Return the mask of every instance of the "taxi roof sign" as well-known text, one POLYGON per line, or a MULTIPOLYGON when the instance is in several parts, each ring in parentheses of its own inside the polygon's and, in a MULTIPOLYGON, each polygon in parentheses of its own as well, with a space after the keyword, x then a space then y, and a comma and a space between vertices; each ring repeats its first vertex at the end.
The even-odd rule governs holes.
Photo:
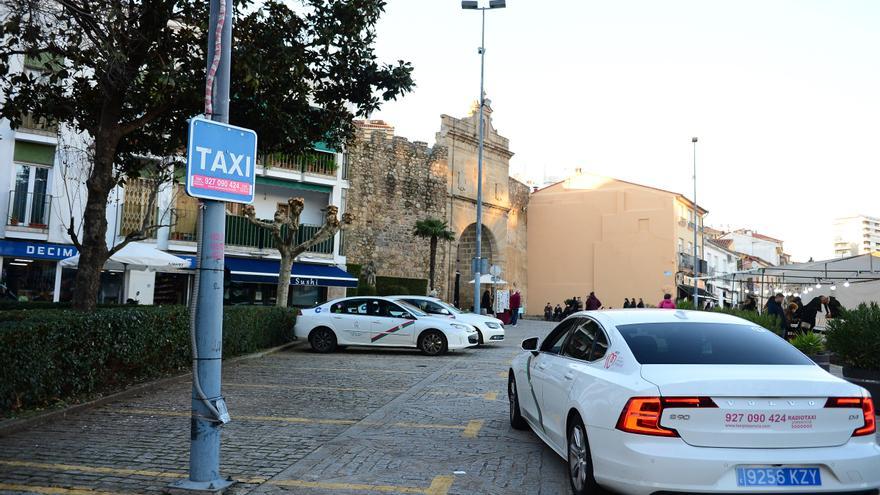
POLYGON ((190 118, 189 125, 186 176, 186 191, 189 196, 204 199, 248 204, 253 203, 256 177, 257 135, 255 131, 208 119, 202 116, 190 118))

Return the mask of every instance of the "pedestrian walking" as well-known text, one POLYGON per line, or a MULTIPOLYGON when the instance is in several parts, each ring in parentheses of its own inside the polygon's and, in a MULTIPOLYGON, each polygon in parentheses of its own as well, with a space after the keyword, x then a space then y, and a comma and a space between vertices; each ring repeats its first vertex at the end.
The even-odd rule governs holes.
POLYGON ((587 311, 597 310, 602 307, 602 303, 596 296, 594 292, 590 292, 589 296, 587 298, 585 308, 587 311))
POLYGON ((663 298, 658 305, 658 308, 665 309, 676 309, 676 305, 672 298, 672 294, 666 293, 663 298))
POLYGON ((630 302, 631 301, 627 298, 625 298, 625 301, 623 305, 623 308, 627 309, 631 307, 630 302))
POLYGON ((509 303, 510 307, 511 317, 511 325, 516 328, 521 304, 521 295, 518 289, 514 288, 514 293, 510 297, 509 303))
POLYGON ((638 308, 645 308, 645 305, 642 298, 639 298, 638 304, 635 306, 638 308))

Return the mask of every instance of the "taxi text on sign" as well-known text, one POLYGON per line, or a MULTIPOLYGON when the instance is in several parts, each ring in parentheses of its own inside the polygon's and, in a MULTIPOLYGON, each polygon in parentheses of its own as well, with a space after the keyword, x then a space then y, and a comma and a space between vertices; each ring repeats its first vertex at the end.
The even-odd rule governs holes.
POLYGON ((200 116, 190 119, 187 158, 186 191, 191 196, 204 199, 250 204, 254 201, 256 155, 257 151, 257 136, 255 131, 210 120, 200 116))

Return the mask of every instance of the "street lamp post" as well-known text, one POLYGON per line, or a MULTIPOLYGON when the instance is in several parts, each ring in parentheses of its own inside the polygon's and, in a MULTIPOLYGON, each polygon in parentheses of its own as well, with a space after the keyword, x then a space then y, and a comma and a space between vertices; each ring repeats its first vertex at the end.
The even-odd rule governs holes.
POLYGON ((698 141, 698 137, 692 137, 693 151, 693 184, 694 192, 693 196, 694 226, 693 258, 694 262, 693 289, 694 304, 695 309, 699 309, 698 278, 699 274, 698 243, 699 213, 697 203, 697 190, 696 167, 696 145, 698 141))
POLYGON ((506 8, 506 0, 490 0, 489 7, 480 7, 477 0, 462 0, 461 5, 462 9, 481 11, 482 18, 481 37, 481 44, 478 51, 481 57, 480 84, 479 109, 479 133, 478 158, 476 212, 476 252, 473 265, 474 277, 474 313, 481 314, 481 290, 482 252, 482 179, 484 136, 484 73, 485 51, 485 11, 491 9, 506 8))

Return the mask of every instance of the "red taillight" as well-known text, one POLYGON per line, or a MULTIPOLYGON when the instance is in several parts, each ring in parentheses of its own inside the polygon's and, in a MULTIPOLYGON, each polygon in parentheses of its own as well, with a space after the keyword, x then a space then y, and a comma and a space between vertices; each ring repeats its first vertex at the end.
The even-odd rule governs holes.
POLYGON ((876 415, 873 402, 871 398, 854 397, 833 397, 827 399, 825 408, 853 408, 862 410, 864 418, 864 425, 853 432, 853 436, 861 436, 874 434, 876 431, 876 415))
POLYGON ((647 435, 670 437, 679 437, 677 431, 661 426, 660 422, 664 408, 697 408, 718 407, 710 397, 669 397, 665 398, 655 397, 637 397, 629 400, 623 410, 617 424, 617 429, 631 433, 647 435))

